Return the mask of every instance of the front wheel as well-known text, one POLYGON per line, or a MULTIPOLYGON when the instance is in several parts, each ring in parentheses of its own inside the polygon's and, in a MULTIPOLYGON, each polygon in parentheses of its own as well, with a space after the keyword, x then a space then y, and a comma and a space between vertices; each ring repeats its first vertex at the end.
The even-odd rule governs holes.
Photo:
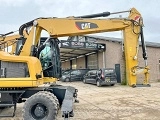
POLYGON ((57 104, 53 96, 54 96, 54 93, 52 97, 51 94, 49 92, 45 91, 41 91, 33 95, 29 98, 26 101, 23 108, 23 116, 24 120, 55 120, 57 116, 57 104))

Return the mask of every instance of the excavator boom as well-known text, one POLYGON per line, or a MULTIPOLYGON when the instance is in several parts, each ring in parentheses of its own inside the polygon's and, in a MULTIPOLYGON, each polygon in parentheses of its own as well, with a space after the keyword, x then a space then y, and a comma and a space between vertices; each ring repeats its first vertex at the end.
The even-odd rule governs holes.
MULTIPOLYGON (((139 70, 138 65, 138 61, 139 60, 135 59, 138 51, 137 52, 137 47, 139 44, 139 37, 143 36, 143 30, 142 32, 143 23, 141 14, 134 8, 133 8, 128 12, 130 13, 128 17, 129 18, 120 18, 100 19, 92 19, 90 18, 103 16, 112 14, 108 12, 103 14, 102 13, 98 14, 82 16, 77 17, 59 18, 39 18, 24 24, 19 28, 19 35, 23 37, 24 37, 23 32, 27 27, 32 27, 32 28, 26 41, 26 45, 21 49, 20 55, 24 55, 34 54, 30 52, 33 52, 35 48, 38 44, 42 30, 46 30, 52 38, 55 38, 67 36, 73 36, 89 34, 104 32, 106 32, 117 31, 122 30, 124 34, 124 47, 125 51, 126 71, 126 75, 127 81, 130 86, 134 86, 136 85, 137 73, 139 73, 139 71, 144 71, 140 73, 144 73, 146 78, 144 83, 148 85, 148 77, 149 75, 148 70, 148 66, 146 65, 143 70, 139 70), (31 50, 26 50, 26 49, 30 49, 31 50)), ((144 43, 142 47, 142 48, 146 48, 145 47, 144 43)), ((123 12, 127 12, 129 11, 125 11, 123 12)), ((145 53, 145 49, 143 52, 145 53)), ((115 12, 118 13, 120 12, 115 12)), ((143 39, 142 42, 144 41, 143 39)))

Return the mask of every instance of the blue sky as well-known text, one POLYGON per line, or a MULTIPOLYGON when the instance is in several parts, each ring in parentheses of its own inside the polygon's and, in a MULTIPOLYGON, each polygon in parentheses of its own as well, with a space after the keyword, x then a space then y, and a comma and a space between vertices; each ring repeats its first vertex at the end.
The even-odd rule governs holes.
MULTIPOLYGON (((160 9, 159 4, 160 6, 160 1, 158 0, 0 0, 0 17, 1 15, 0 24, 0 33, 4 33, 17 30, 19 29, 20 25, 27 22, 39 17, 58 17, 77 16, 89 14, 92 14, 106 11, 113 12, 119 11, 128 10, 133 7, 135 7, 142 15, 144 22, 145 27, 144 28, 144 37, 146 41, 159 42, 160 44, 160 14, 159 16, 160 9)), ((99 34, 104 36, 113 37, 122 37, 121 32, 117 32, 115 33, 111 33, 99 34)))

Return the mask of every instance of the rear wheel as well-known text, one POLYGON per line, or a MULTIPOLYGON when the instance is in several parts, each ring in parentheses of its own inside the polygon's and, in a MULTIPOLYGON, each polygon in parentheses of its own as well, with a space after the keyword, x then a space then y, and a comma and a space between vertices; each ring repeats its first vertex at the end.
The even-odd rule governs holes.
POLYGON ((111 86, 114 86, 116 84, 111 84, 111 86))
POLYGON ((26 100, 26 101, 23 108, 23 116, 24 120, 51 120, 56 119, 57 115, 57 104, 54 98, 54 94, 51 93, 46 91, 41 91, 37 93, 32 96, 26 100))
POLYGON ((99 87, 101 87, 101 84, 99 80, 97 80, 96 85, 99 87))

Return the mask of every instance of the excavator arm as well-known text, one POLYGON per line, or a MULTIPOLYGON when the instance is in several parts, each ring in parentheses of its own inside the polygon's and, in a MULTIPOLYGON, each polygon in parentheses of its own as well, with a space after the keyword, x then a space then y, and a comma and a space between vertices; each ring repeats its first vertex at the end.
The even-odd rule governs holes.
POLYGON ((12 35, 10 36, 5 37, 7 36, 0 36, 0 44, 1 48, 0 49, 2 50, 7 49, 8 49, 9 48, 7 47, 12 46, 12 50, 10 52, 7 50, 7 52, 8 52, 11 54, 13 54, 16 48, 17 37, 18 38, 21 36, 17 35, 12 35))
MULTIPOLYGON (((133 8, 129 11, 130 13, 128 17, 129 18, 122 18, 100 19, 90 19, 94 17, 94 16, 82 16, 78 17, 58 18, 39 18, 24 24, 19 28, 19 34, 22 38, 24 37, 23 32, 27 27, 32 27, 32 28, 27 38, 26 42, 21 51, 20 54, 25 56, 26 55, 32 55, 35 48, 38 45, 42 29, 48 32, 50 36, 51 37, 56 39, 57 37, 72 36, 97 33, 103 32, 107 32, 116 31, 122 30, 124 34, 124 48, 125 52, 126 70, 126 77, 127 81, 130 86, 136 86, 137 78, 137 74, 142 73, 144 73, 145 77, 144 84, 147 85, 148 83, 149 69, 147 64, 147 60, 145 46, 146 45, 142 44, 143 52, 143 58, 145 59, 145 63, 146 63, 144 68, 140 68, 136 66, 138 66, 138 50, 137 50, 139 46, 139 37, 141 37, 142 43, 144 43, 143 36, 143 23, 141 14, 134 8, 133 8)), ((107 13, 108 15, 111 14, 115 14, 113 13, 107 13)), ((96 15, 95 15, 96 18, 98 16, 96 15)))
MULTIPOLYGON (((21 36, 19 34, 15 34, 15 31, 10 31, 12 32, 9 32, 5 34, 0 34, 0 47, 1 45, 0 49, 2 50, 6 48, 7 50, 9 46, 10 47, 11 45, 12 49, 9 53, 11 54, 15 54, 16 49, 16 45, 18 44, 16 44, 21 36)), ((25 31, 24 30, 23 35, 26 37, 28 37, 28 33, 25 31)))
MULTIPOLYGON (((42 30, 46 30, 52 39, 57 40, 58 37, 71 36, 98 33, 102 32, 106 32, 117 31, 122 30, 124 35, 124 47, 126 68, 125 73, 126 71, 126 81, 127 81, 129 85, 134 86, 136 85, 137 79, 137 74, 142 73, 145 75, 144 84, 148 86, 149 73, 149 69, 147 63, 147 58, 143 34, 143 20, 141 14, 134 8, 133 8, 129 11, 123 11, 126 12, 130 12, 129 16, 126 18, 121 18, 99 19, 92 19, 90 18, 98 17, 107 16, 111 14, 117 14, 115 13, 106 12, 99 14, 88 15, 75 17, 59 18, 38 18, 22 25, 20 26, 19 31, 19 35, 9 36, 0 40, 4 42, 19 38, 21 38, 24 42, 22 43, 24 43, 21 47, 21 48, 17 53, 18 55, 27 56, 35 56, 35 51, 40 48, 40 43, 39 45, 41 33, 42 30), (142 45, 143 57, 145 61, 145 67, 143 68, 138 67, 138 56, 139 42, 139 38, 141 38, 142 45), (29 33, 23 32, 28 29, 29 27, 30 29, 29 33)), ((15 51, 15 46, 13 46, 12 51, 15 51)), ((116 13, 120 13, 122 12, 118 12, 116 13)), ((39 53, 38 50, 37 53, 39 53)), ((56 44, 59 42, 55 43, 56 44)))

